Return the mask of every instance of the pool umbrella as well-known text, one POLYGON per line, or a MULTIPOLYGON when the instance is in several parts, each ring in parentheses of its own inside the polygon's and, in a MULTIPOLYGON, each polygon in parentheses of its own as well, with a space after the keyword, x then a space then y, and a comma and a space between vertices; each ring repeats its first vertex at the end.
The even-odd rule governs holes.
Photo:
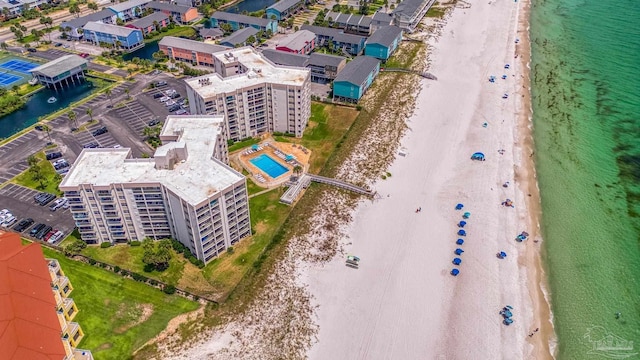
POLYGON ((461 203, 458 203, 456 206, 456 210, 460 210, 465 206, 461 203))
POLYGON ((251 146, 252 150, 258 150, 259 146, 256 144, 255 144, 251 146))
POLYGON ((457 234, 460 236, 466 236, 466 232, 465 231, 461 229, 462 230, 459 230, 457 234))
POLYGON ((458 227, 463 228, 464 228, 465 225, 466 227, 467 222, 465 221, 460 221, 458 225, 458 227))
POLYGON ((471 213, 470 212, 466 212, 463 214, 463 218, 466 219, 468 219, 470 217, 471 213))
POLYGON ((459 248, 458 247, 455 251, 455 252, 456 255, 460 255, 465 251, 459 248))
POLYGON ((462 245, 464 242, 464 240, 462 239, 457 239, 456 244, 458 245, 462 245))
POLYGON ((454 265, 460 265, 462 260, 459 258, 454 258, 452 262, 453 262, 454 265))
POLYGON ((451 270, 451 275, 456 276, 459 274, 459 270, 455 268, 451 270))

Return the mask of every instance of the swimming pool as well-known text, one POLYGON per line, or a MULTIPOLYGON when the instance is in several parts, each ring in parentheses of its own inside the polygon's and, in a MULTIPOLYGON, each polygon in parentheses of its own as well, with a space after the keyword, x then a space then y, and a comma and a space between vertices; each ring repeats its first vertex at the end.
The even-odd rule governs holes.
POLYGON ((286 173, 289 169, 279 163, 266 154, 262 154, 250 160, 250 163, 257 167, 264 172, 274 179, 286 173))

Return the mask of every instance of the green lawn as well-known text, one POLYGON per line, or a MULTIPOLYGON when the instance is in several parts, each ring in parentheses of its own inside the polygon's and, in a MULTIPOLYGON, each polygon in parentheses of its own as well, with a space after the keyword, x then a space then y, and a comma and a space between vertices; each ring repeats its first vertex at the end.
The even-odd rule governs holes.
POLYGON ((278 188, 254 197, 250 199, 251 228, 255 231, 255 235, 236 244, 233 253, 226 253, 209 263, 204 269, 204 276, 212 285, 221 292, 223 299, 232 290, 260 255, 273 236, 286 219, 292 208, 278 202, 282 193, 278 188))
POLYGON ((124 269, 138 273, 145 276, 159 280, 177 286, 180 279, 186 263, 188 262, 183 256, 172 251, 173 255, 168 269, 162 272, 155 270, 151 272, 145 272, 142 260, 143 254, 143 250, 141 246, 132 247, 128 245, 123 244, 114 246, 107 248, 101 248, 98 246, 89 246, 82 251, 82 254, 93 258, 100 261, 119 266, 124 269))
POLYGON ((228 148, 229 153, 239 150, 254 144, 256 144, 261 140, 258 138, 250 138, 245 140, 236 142, 228 148))
POLYGON ((166 36, 173 36, 177 37, 184 36, 191 38, 197 33, 194 28, 190 26, 177 26, 172 29, 169 29, 165 32, 161 32, 154 36, 146 39, 143 41, 146 43, 152 42, 160 39, 166 36))
POLYGON ((32 172, 28 170, 17 176, 14 180, 14 182, 20 185, 41 191, 47 192, 58 195, 62 195, 58 188, 62 178, 58 176, 50 162, 46 160, 45 156, 43 152, 40 152, 35 155, 39 161, 37 165, 41 170, 44 177, 42 184, 38 181, 34 180, 32 176, 32 172))
POLYGON ((309 172, 317 174, 325 164, 328 158, 335 149, 341 145, 341 141, 344 136, 355 120, 359 112, 353 108, 349 107, 331 105, 313 102, 311 108, 311 117, 302 139, 281 136, 273 137, 278 141, 299 143, 311 150, 310 167, 309 172))
POLYGON ((91 350, 96 359, 105 360, 118 360, 130 358, 133 351, 158 334, 165 328, 169 320, 180 314, 198 309, 197 303, 175 295, 166 295, 162 291, 120 276, 97 267, 71 260, 61 254, 49 249, 42 248, 46 257, 57 259, 66 275, 70 280, 74 288, 71 296, 77 304, 79 311, 74 321, 79 323, 84 331, 85 337, 78 347, 91 350), (144 309, 150 313, 147 319, 141 318, 144 309))

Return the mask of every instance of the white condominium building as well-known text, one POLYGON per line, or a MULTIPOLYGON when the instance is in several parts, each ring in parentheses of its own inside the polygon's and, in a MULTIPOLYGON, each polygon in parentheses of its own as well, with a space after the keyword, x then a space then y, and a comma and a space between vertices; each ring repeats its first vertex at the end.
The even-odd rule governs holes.
POLYGON ((129 240, 158 239, 173 237, 188 247, 197 258, 207 262, 241 239, 250 235, 251 230, 245 177, 225 164, 227 160, 227 147, 223 116, 168 116, 160 135, 162 144, 151 159, 131 159, 131 149, 84 149, 60 185, 69 201, 71 211, 83 240, 90 244, 125 242, 129 240))
POLYGON ((223 114, 227 120, 227 132, 229 139, 236 141, 264 133, 273 132, 291 133, 298 137, 302 136, 311 113, 310 73, 309 69, 276 65, 251 47, 243 47, 213 54, 214 68, 216 73, 200 77, 185 80, 191 114, 223 114))

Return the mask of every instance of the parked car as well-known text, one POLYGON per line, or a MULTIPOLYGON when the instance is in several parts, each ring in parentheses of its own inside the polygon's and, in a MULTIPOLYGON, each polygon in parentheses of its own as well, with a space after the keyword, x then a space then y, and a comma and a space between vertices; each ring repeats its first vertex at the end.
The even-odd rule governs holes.
POLYGON ((27 48, 27 51, 34 53, 37 52, 37 49, 33 48, 27 48))
POLYGON ((91 142, 91 143, 86 144, 82 147, 87 148, 98 148, 99 146, 99 144, 95 142, 91 142))
POLYGON ((176 92, 177 93, 175 93, 170 96, 172 99, 176 99, 181 97, 181 95, 180 94, 176 92))
POLYGON ((164 94, 160 92, 156 93, 153 96, 154 99, 156 99, 160 98, 164 96, 164 94))
POLYGON ((92 134, 94 136, 98 136, 108 132, 108 129, 104 126, 93 131, 92 134))
POLYGON ((69 201, 67 199, 63 197, 63 198, 56 199, 49 207, 50 211, 55 211, 61 207, 66 203, 69 201))
POLYGON ((168 107, 170 107, 173 106, 178 104, 174 101, 172 100, 168 100, 170 101, 165 102, 165 106, 168 107))
POLYGON ((186 115, 189 113, 184 109, 180 109, 175 112, 175 115, 186 115))
POLYGON ((64 169, 70 167, 70 164, 64 159, 54 162, 53 165, 55 170, 59 170, 64 169))
POLYGON ((155 85, 156 87, 165 86, 167 85, 167 82, 165 81, 159 81, 155 83, 155 85))
POLYGON ((173 112, 181 109, 181 107, 179 105, 175 104, 174 105, 168 108, 168 109, 169 112, 173 112))
POLYGON ((36 233, 34 237, 39 240, 41 240, 48 232, 52 230, 52 227, 50 226, 46 226, 36 233))
POLYGON ((30 232, 29 235, 33 237, 40 231, 44 228, 45 228, 46 225, 41 223, 39 223, 33 227, 30 232))
POLYGON ((34 128, 39 131, 44 131, 44 127, 41 125, 36 125, 34 128))
POLYGON ((49 238, 47 242, 52 244, 56 244, 58 242, 63 239, 65 233, 59 230, 56 230, 54 234, 49 238))
POLYGON ((87 53, 82 53, 78 55, 81 56, 83 58, 87 58, 91 55, 87 53))
POLYGON ((17 221, 16 217, 11 214, 8 214, 2 221, 2 222, 0 225, 1 227, 6 228, 10 227, 11 226, 17 221))
POLYGON ((40 197, 37 199, 36 200, 37 203, 42 206, 46 205, 55 199, 56 197, 55 195, 47 193, 46 193, 41 197, 40 197))
POLYGON ((58 231, 57 229, 53 229, 46 233, 43 238, 43 241, 48 242, 51 237, 58 231))
POLYGON ((62 43, 57 42, 57 44, 56 42, 54 46, 56 47, 59 47, 63 45, 62 43))
POLYGON ((164 96, 160 98, 159 101, 163 103, 164 103, 171 100, 171 98, 167 96, 164 96))
POLYGON ((46 159, 49 160, 53 160, 62 157, 62 153, 60 152, 54 152, 46 154, 46 159))
POLYGON ((21 220, 18 224, 13 227, 13 231, 14 230, 18 232, 22 232, 25 230, 34 223, 34 220, 30 218, 26 218, 26 219, 21 220))
POLYGON ((155 119, 151 120, 148 124, 149 128, 150 127, 160 124, 160 120, 158 119, 155 119))

